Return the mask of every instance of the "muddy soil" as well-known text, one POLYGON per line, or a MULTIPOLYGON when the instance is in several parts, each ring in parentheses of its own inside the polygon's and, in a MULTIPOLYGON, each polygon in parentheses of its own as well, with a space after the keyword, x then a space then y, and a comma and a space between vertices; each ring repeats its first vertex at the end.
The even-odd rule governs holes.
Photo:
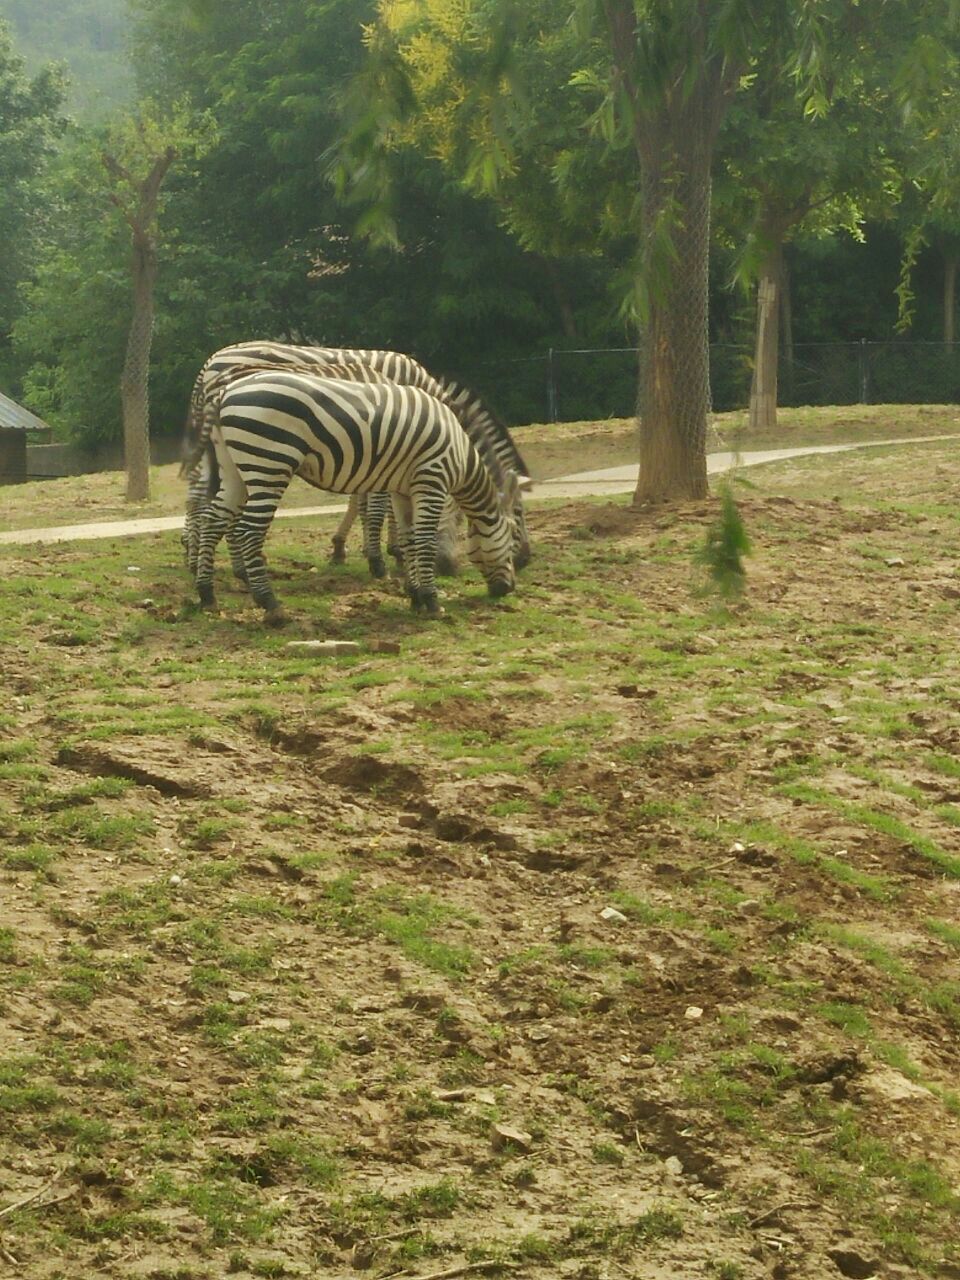
MULTIPOLYGON (((220 619, 192 612, 171 537, 114 547, 3 551, 0 827, 0 1267, 24 1279, 497 1275, 637 1280, 960 1276, 960 1179, 960 700, 957 457, 946 445, 861 459, 806 460, 750 477, 740 504, 753 544, 746 595, 725 612, 691 588, 691 553, 718 519, 716 502, 637 512, 626 501, 577 503, 531 517, 536 557, 512 600, 494 611, 469 577, 448 586, 447 619, 432 626, 407 616, 394 586, 323 566, 316 529, 277 530, 271 558, 296 619, 287 633, 267 634, 243 594, 224 584, 220 619), (282 646, 313 634, 361 640, 359 659, 310 663, 282 646)), ((559 441, 544 470, 571 466, 559 441)))

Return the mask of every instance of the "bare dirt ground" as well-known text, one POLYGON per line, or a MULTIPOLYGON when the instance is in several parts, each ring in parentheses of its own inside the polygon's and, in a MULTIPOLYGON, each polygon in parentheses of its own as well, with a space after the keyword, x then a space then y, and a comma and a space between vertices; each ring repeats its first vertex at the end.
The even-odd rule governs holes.
MULTIPOLYGON (((744 600, 725 610, 699 592, 692 557, 718 516, 715 502, 636 512, 623 500, 551 505, 532 514, 535 559, 508 602, 488 604, 472 574, 449 583, 446 618, 432 626, 409 615, 393 584, 370 583, 359 560, 331 570, 324 523, 274 529, 269 546, 279 588, 297 622, 274 634, 224 578, 221 617, 195 612, 172 535, 0 553, 0 1270, 27 1279, 494 1275, 619 1280, 960 1276, 960 1092, 960 658, 960 458, 946 442, 793 462, 744 474, 735 488, 753 545, 744 600), (285 646, 314 636, 358 641, 357 656, 317 660, 285 646)), ((543 475, 621 460, 584 449, 566 429, 544 444, 543 475)), ((864 436, 907 434, 900 411, 867 414, 864 436)), ((913 410, 919 433, 942 430, 947 419, 913 410)))

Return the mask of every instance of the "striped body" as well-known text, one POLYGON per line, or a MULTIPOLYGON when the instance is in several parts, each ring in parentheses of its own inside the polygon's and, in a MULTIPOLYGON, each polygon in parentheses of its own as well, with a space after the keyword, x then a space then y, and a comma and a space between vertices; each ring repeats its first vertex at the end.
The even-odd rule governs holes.
MULTIPOLYGON (((529 483, 524 463, 505 426, 496 419, 473 393, 451 381, 436 378, 410 356, 391 351, 342 349, 291 345, 265 341, 238 343, 220 350, 206 360, 192 391, 184 465, 189 481, 184 540, 189 568, 196 570, 199 517, 209 497, 210 471, 205 464, 206 450, 222 391, 236 379, 260 370, 279 369, 368 381, 385 380, 422 389, 450 407, 477 448, 500 491, 510 493, 514 517, 514 561, 521 568, 531 556, 520 489, 529 483)), ((383 564, 378 538, 375 545, 365 526, 365 552, 373 570, 383 564)), ((446 526, 445 543, 456 542, 453 523, 446 526)), ((228 538, 235 571, 241 569, 232 539, 228 538)), ((306 471, 300 475, 309 483, 316 483, 306 471)), ((338 553, 338 542, 335 538, 335 559, 338 553)))
POLYGON ((438 523, 448 495, 453 497, 468 519, 468 554, 486 578, 491 594, 502 595, 513 589, 512 522, 504 513, 500 495, 485 464, 451 409, 421 389, 397 384, 320 378, 295 371, 258 372, 234 381, 221 392, 212 433, 220 474, 220 487, 202 517, 197 574, 198 593, 204 606, 213 605, 213 559, 217 542, 234 521, 245 574, 255 601, 272 616, 278 608, 261 549, 277 506, 292 476, 305 467, 317 486, 340 494, 390 492, 398 524, 408 588, 414 607, 437 613, 434 567, 438 523))

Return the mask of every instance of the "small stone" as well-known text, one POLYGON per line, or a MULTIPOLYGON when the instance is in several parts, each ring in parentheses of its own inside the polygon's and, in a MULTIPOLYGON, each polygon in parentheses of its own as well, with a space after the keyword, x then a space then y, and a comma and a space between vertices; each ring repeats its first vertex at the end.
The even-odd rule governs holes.
POLYGON ((683 1166, 681 1161, 675 1156, 668 1156, 664 1162, 664 1166, 665 1170, 670 1177, 677 1178, 683 1176, 683 1166))
POLYGON ((228 1001, 235 1004, 240 1004, 248 1002, 251 998, 251 994, 240 990, 227 990, 225 994, 228 1001))
POLYGON ((759 900, 753 899, 745 899, 737 904, 736 909, 737 913, 742 916, 752 916, 757 914, 761 908, 761 904, 759 900))
POLYGON ((745 852, 745 845, 737 840, 731 845, 730 852, 734 854, 745 852))
POLYGON ((600 914, 602 919, 608 921, 612 921, 618 923, 625 923, 629 920, 625 914, 613 907, 609 906, 603 908, 600 914))
POLYGON ((357 642, 334 640, 307 640, 305 641, 291 641, 286 643, 284 648, 290 651, 300 653, 306 656, 329 656, 336 655, 340 656, 358 654, 361 650, 361 646, 357 642))
POLYGON ((501 1150, 511 1147, 527 1153, 532 1147, 532 1135, 525 1131, 506 1125, 497 1124, 492 1126, 491 1141, 494 1150, 501 1150))
POLYGON ((702 1018, 704 1010, 697 1006, 690 1006, 685 1009, 684 1014, 685 1019, 692 1021, 697 1021, 702 1018))
POLYGON ((178 874, 172 874, 169 878, 170 885, 175 887, 180 885, 183 881, 183 877, 178 874))
POLYGON ((901 567, 905 565, 905 561, 902 557, 894 556, 885 559, 885 564, 889 567, 901 567))
POLYGON ((291 1030, 292 1023, 290 1019, 279 1017, 262 1019, 257 1024, 258 1029, 273 1030, 282 1033, 291 1030))

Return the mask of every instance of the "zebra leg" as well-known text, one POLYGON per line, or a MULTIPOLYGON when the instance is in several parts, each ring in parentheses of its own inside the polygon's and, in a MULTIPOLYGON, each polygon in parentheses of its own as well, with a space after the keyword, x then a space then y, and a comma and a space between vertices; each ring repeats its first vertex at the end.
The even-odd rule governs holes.
POLYGON ((363 495, 361 506, 364 538, 364 554, 367 559, 371 575, 377 578, 386 577, 387 570, 382 551, 382 534, 384 521, 387 515, 388 509, 392 512, 389 495, 385 493, 372 493, 363 495))
POLYGON ((216 609, 213 579, 214 556, 217 544, 234 523, 247 497, 246 487, 232 459, 224 448, 222 456, 218 454, 220 485, 219 490, 199 515, 198 553, 196 575, 196 585, 201 606, 206 609, 216 609))
POLYGON ((347 509, 332 538, 333 550, 331 557, 331 563, 342 564, 346 559, 346 539, 358 514, 361 498, 359 494, 351 494, 347 509))
POLYGON ((265 611, 264 621, 269 625, 282 625, 288 620, 272 589, 263 552, 263 546, 277 507, 290 479, 290 473, 268 481, 260 477, 246 479, 247 499, 236 525, 236 540, 241 550, 248 584, 254 602, 265 611))
POLYGON ((411 499, 399 494, 390 494, 390 516, 400 564, 403 568, 404 586, 412 607, 416 610, 419 590, 416 578, 416 559, 414 553, 413 530, 413 511, 411 499))
POLYGON ((394 504, 392 502, 388 510, 387 550, 395 562, 395 574, 407 575, 404 561, 406 532, 402 534, 399 528, 399 524, 394 504))
POLYGON ((248 576, 242 547, 239 538, 237 521, 234 521, 226 533, 226 539, 230 557, 232 570, 236 580, 244 586, 248 586, 248 576))
POLYGON ((204 512, 209 502, 209 463, 205 453, 200 461, 189 473, 183 533, 181 537, 187 568, 191 575, 196 579, 199 549, 200 535, 204 512))
POLYGON ((415 610, 421 610, 430 616, 439 616, 444 612, 439 604, 435 580, 438 529, 446 497, 444 490, 439 484, 427 482, 416 486, 411 493, 413 533, 412 542, 408 539, 407 561, 411 566, 409 574, 414 580, 413 606, 415 610))
POLYGON ((441 575, 456 576, 459 572, 458 543, 459 536, 460 512, 452 498, 448 497, 444 505, 438 532, 436 564, 436 572, 441 575))

